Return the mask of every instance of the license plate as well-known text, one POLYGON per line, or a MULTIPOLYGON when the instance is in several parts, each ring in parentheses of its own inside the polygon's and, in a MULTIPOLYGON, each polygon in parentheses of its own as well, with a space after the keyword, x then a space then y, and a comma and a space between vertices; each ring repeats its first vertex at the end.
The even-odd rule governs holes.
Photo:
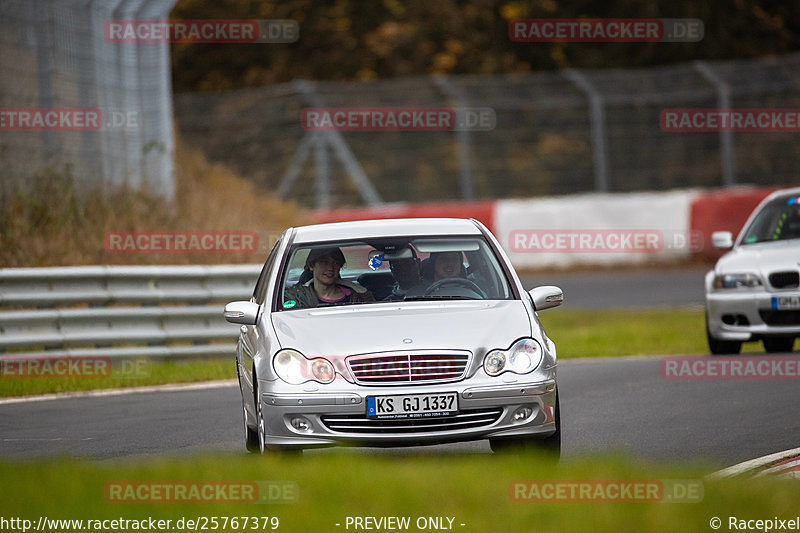
POLYGON ((367 417, 375 419, 420 418, 455 415, 458 411, 457 393, 441 393, 437 394, 400 395, 392 396, 367 396, 367 417))
POLYGON ((800 296, 796 295, 791 296, 772 296, 772 310, 800 309, 800 296))

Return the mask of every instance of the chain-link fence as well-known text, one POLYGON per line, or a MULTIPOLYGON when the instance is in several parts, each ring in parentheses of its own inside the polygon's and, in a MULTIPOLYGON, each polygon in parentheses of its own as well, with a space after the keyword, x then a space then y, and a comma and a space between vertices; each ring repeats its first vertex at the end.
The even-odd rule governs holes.
POLYGON ((291 84, 217 94, 181 94, 174 99, 179 133, 187 143, 202 148, 212 160, 227 164, 269 190, 279 190, 293 166, 300 170, 287 195, 311 205, 359 204, 370 198, 355 176, 362 171, 382 202, 477 198, 524 197, 602 190, 613 192, 751 184, 796 184, 800 159, 796 133, 664 132, 659 123, 661 110, 673 108, 800 108, 800 54, 785 57, 742 61, 696 63, 646 69, 549 72, 517 76, 396 79, 361 83, 330 82, 291 84), (301 128, 301 109, 321 105, 328 107, 493 107, 497 126, 491 131, 469 133, 409 131, 323 132, 344 141, 358 164, 354 166, 333 142, 303 143, 314 133, 301 128))
POLYGON ((174 195, 172 105, 169 71, 169 45, 165 43, 111 43, 104 38, 104 24, 113 19, 165 19, 176 0, 64 0, 3 0, 0 4, 0 159, 0 201, 15 189, 26 187, 32 176, 48 170, 60 173, 68 171, 80 185, 116 187, 123 184, 169 198, 174 195))

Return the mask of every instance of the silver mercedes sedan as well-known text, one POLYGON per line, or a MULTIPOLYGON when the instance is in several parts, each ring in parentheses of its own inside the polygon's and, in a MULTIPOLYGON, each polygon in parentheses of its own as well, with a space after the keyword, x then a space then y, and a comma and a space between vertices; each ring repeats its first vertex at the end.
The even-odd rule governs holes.
POLYGON ((707 273, 705 280, 707 338, 712 354, 739 354, 743 342, 761 340, 767 352, 792 352, 795 337, 800 337, 800 187, 775 192, 763 200, 751 214, 734 244, 731 232, 715 232, 712 236, 712 244, 719 249, 732 249, 718 261, 714 269, 707 273))
POLYGON ((286 229, 269 254, 250 300, 228 303, 223 314, 228 321, 241 325, 236 358, 242 398, 246 447, 252 452, 281 451, 345 444, 364 446, 401 446, 488 439, 493 450, 533 448, 549 454, 559 454, 561 438, 556 349, 539 321, 537 311, 560 305, 564 297, 559 287, 541 286, 526 292, 498 241, 479 221, 463 219, 397 219, 324 224, 286 229))

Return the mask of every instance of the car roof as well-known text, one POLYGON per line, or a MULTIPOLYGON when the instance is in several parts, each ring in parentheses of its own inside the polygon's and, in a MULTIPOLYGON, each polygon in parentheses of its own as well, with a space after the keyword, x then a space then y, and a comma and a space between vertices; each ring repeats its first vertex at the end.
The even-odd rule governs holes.
POLYGON ((295 228, 294 242, 299 244, 330 241, 360 240, 374 238, 398 236, 432 236, 437 235, 460 236, 477 236, 482 235, 481 229, 473 219, 439 218, 407 218, 405 219, 377 219, 331 223, 303 226, 295 228))
POLYGON ((764 199, 763 204, 774 199, 774 198, 786 195, 800 195, 800 187, 793 187, 791 188, 778 190, 774 192, 769 195, 764 199))

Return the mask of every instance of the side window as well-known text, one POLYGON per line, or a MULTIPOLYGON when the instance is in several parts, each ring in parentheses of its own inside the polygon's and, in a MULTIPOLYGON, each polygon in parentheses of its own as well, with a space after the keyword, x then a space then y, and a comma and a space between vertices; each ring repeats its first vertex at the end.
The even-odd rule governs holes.
POLYGON ((268 281, 269 275, 276 260, 281 241, 280 238, 275 244, 272 249, 259 276, 253 295, 254 301, 260 305, 264 303, 266 296, 268 285, 268 281))

